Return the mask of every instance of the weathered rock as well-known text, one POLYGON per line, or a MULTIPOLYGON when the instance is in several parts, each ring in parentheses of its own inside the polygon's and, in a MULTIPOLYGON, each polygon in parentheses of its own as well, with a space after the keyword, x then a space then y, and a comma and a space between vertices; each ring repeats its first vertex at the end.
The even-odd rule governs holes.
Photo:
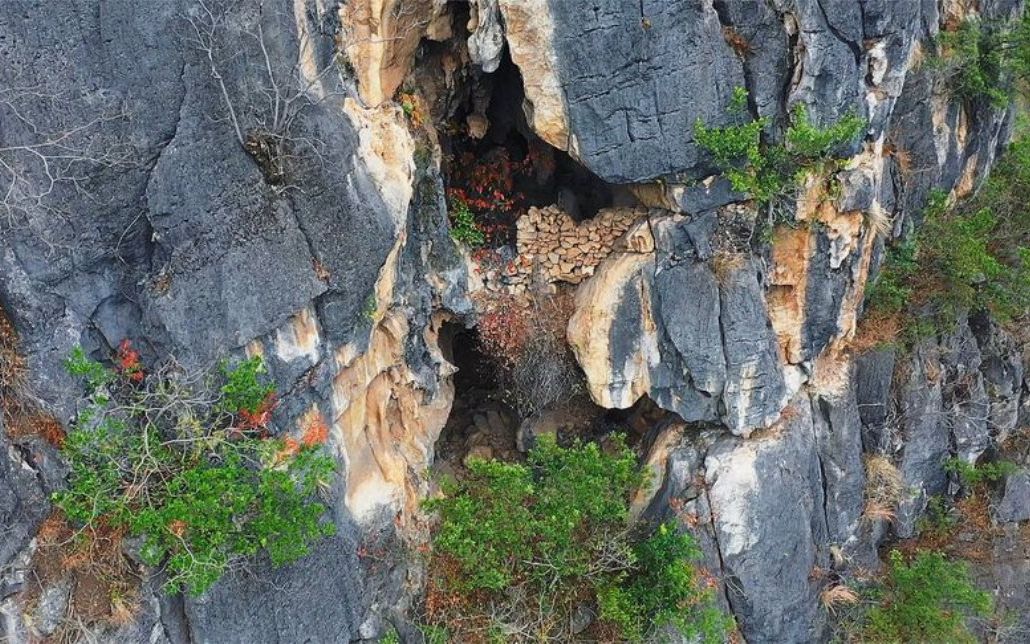
POLYGON ((626 246, 642 250, 616 255, 605 261, 577 293, 575 313, 569 323, 568 338, 587 377, 590 393, 601 406, 627 408, 645 393, 657 403, 687 420, 722 420, 733 432, 744 435, 775 421, 791 393, 781 366, 758 279, 758 266, 746 260, 741 266, 725 267, 718 279, 710 265, 695 258, 711 255, 705 244, 704 226, 668 216, 654 219, 631 230, 626 237, 626 246))
POLYGON ((707 1, 684 0, 638 5, 610 0, 602 3, 509 0, 500 1, 511 56, 523 75, 531 127, 548 143, 569 152, 600 177, 612 183, 631 183, 690 169, 700 160, 692 140, 694 121, 699 117, 710 123, 724 123, 733 88, 745 85, 741 67, 723 36, 717 13, 707 1))
POLYGON ((1004 488, 1001 500, 993 509, 995 519, 1000 522, 1018 522, 1030 520, 1030 471, 1025 469, 1006 477, 1004 488))
MULTIPOLYGON (((416 505, 424 491, 413 485, 408 471, 424 469, 451 402, 450 367, 436 347, 438 329, 451 315, 469 312, 464 264, 448 237, 442 183, 431 157, 415 160, 415 142, 398 105, 368 108, 342 96, 356 89, 333 68, 339 27, 335 3, 306 2, 258 11, 258 3, 206 3, 218 20, 212 42, 225 94, 192 37, 188 18, 203 19, 199 4, 184 0, 151 7, 117 3, 101 11, 85 0, 56 7, 34 2, 0 16, 0 32, 14 37, 0 85, 68 93, 70 104, 42 102, 21 107, 28 120, 45 124, 96 118, 122 106, 132 117, 105 123, 104 145, 127 150, 127 163, 95 173, 92 198, 60 185, 43 208, 29 209, 17 227, 0 223, 0 305, 10 312, 28 363, 31 390, 66 422, 79 389, 60 366, 75 343, 104 360, 123 337, 141 347, 147 364, 172 357, 200 369, 231 353, 262 353, 282 395, 274 423, 283 430, 316 414, 326 419, 343 480, 332 498, 340 537, 317 545, 312 556, 280 571, 259 566, 258 577, 237 577, 223 582, 200 603, 188 602, 187 636, 194 641, 350 640, 381 604, 403 606, 400 580, 357 566, 353 545, 367 530, 416 505), (254 137, 272 121, 266 109, 270 83, 262 43, 275 80, 304 107, 291 123, 295 146, 283 170, 254 137), (228 116, 227 96, 242 132, 239 139, 228 116), (55 224, 61 211, 77 213, 64 225, 55 224), (275 587, 289 587, 289 597, 279 597, 275 587), (302 147, 305 140, 317 142, 317 151, 302 147), (240 621, 241 608, 257 611, 240 621)), ((37 477, 61 476, 52 462, 37 476, 5 441, 0 476, 0 515, 10 533, 0 547, 5 559, 23 547, 48 503, 37 477)), ((432 6, 427 1, 410 18, 420 29, 383 25, 415 36, 411 44, 394 39, 359 62, 370 102, 388 99, 432 6)))
POLYGON ((490 73, 496 71, 500 63, 505 42, 502 26, 500 20, 499 0, 475 0, 469 4, 473 12, 473 18, 474 26, 470 25, 471 33, 468 40, 469 55, 473 62, 480 65, 483 71, 490 73))
POLYGON ((738 618, 742 633, 748 640, 806 642, 819 640, 825 621, 816 604, 817 585, 810 576, 817 561, 812 518, 822 511, 817 463, 808 402, 799 404, 797 417, 785 423, 781 434, 768 438, 748 440, 726 438, 715 443, 705 457, 705 479, 709 485, 707 496, 730 604, 738 618))
POLYGON ((949 433, 944 423, 945 415, 943 406, 941 376, 936 345, 925 341, 912 355, 905 366, 909 376, 901 382, 898 411, 900 434, 897 438, 903 447, 900 468, 906 492, 898 508, 895 530, 900 537, 912 536, 915 531, 915 524, 931 496, 945 493, 947 481, 943 466, 950 453, 949 433), (928 365, 933 371, 927 373, 928 365))

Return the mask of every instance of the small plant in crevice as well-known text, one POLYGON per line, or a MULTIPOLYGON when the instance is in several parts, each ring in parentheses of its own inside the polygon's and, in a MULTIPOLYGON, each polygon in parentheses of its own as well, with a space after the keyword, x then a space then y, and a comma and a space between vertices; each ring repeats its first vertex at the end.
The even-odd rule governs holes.
POLYGON ((542 641, 570 633, 577 616, 587 609, 597 615, 590 632, 620 641, 639 641, 668 624, 703 642, 723 641, 732 621, 714 607, 710 583, 695 562, 701 557, 695 539, 670 524, 661 524, 648 533, 629 524, 629 496, 644 479, 634 454, 619 439, 609 451, 591 443, 562 447, 546 434, 538 439, 525 464, 471 460, 468 477, 447 487, 444 497, 427 502, 427 507, 440 513, 440 525, 434 539, 425 609, 426 625, 445 631, 452 641, 490 641, 495 636, 507 641, 542 641))
POLYGON ((1019 467, 1015 463, 1008 461, 996 461, 973 464, 967 462, 956 456, 945 461, 944 468, 946 472, 953 474, 960 480, 964 487, 971 490, 984 484, 998 482, 1018 471, 1019 467))
MULTIPOLYGON (((832 125, 824 128, 812 123, 804 106, 799 104, 794 109, 782 143, 768 140, 767 132, 771 123, 767 116, 745 122, 719 127, 709 127, 699 119, 694 125, 694 136, 698 146, 709 153, 717 166, 725 175, 735 190, 746 193, 758 202, 771 206, 777 201, 790 196, 809 173, 835 169, 834 151, 839 147, 854 141, 866 128, 866 121, 853 114, 848 114, 832 125)), ((742 88, 736 88, 729 112, 742 119, 746 115, 748 92, 742 88)))
POLYGON ((374 321, 376 313, 378 312, 378 300, 375 292, 373 290, 364 300, 361 313, 363 318, 369 322, 374 321))
POLYGON ((242 558, 265 552, 275 566, 303 557, 314 540, 333 533, 335 524, 321 520, 326 508, 312 498, 328 481, 335 462, 320 449, 323 432, 314 439, 270 438, 268 426, 275 403, 275 388, 265 380, 261 357, 250 358, 231 368, 224 365, 218 377, 189 373, 173 364, 146 374, 126 345, 119 350, 118 370, 112 370, 88 358, 80 347, 75 349, 67 363, 68 372, 84 379, 88 392, 61 451, 70 468, 67 488, 55 494, 54 501, 72 523, 89 532, 102 525, 142 538, 141 557, 149 565, 162 568, 169 593, 184 590, 199 596, 242 558))
POLYGON ((451 224, 450 233, 452 238, 459 242, 471 247, 479 246, 485 243, 486 239, 466 201, 460 195, 452 194, 449 198, 449 215, 451 224))

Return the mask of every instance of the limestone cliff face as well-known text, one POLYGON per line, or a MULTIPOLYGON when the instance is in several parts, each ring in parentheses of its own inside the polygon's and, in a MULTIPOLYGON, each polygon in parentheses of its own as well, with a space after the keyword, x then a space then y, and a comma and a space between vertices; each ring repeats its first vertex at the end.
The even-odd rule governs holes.
MULTIPOLYGON (((29 391, 62 422, 70 420, 78 386, 62 372, 62 359, 76 343, 103 360, 122 338, 130 338, 149 361, 170 358, 200 367, 232 354, 262 354, 283 397, 276 421, 284 429, 319 414, 329 426, 341 473, 333 514, 339 535, 322 543, 303 565, 261 574, 272 583, 255 585, 243 578, 228 579, 201 601, 174 599, 145 604, 137 622, 101 635, 112 641, 345 641, 357 637, 374 604, 398 597, 402 586, 363 573, 356 551, 373 524, 388 523, 425 494, 418 474, 425 468, 451 403, 450 366, 439 353, 437 335, 445 320, 466 314, 464 265, 449 238, 437 160, 431 155, 415 158, 426 134, 410 130, 400 107, 377 99, 337 67, 341 12, 335 3, 301 2, 295 5, 186 2, 121 6, 100 12, 94 3, 32 4, 0 11, 0 33, 15 43, 0 86, 46 88, 68 101, 30 101, 16 105, 34 123, 89 121, 110 103, 127 117, 107 121, 96 135, 126 150, 125 163, 92 169, 89 187, 58 184, 45 203, 19 209, 0 229, 0 302, 12 321, 27 368, 29 391), (234 135, 235 118, 248 144, 252 133, 275 126, 267 93, 277 91, 301 106, 286 132, 297 160, 288 177, 278 177, 234 135), (215 81, 196 28, 209 28, 220 81, 215 81), (243 605, 279 607, 237 616, 243 605), (290 598, 274 599, 285 587, 290 598)), ((2 494, 4 637, 17 642, 45 636, 18 600, 35 527, 47 511, 49 491, 61 483, 56 452, 40 439, 17 448, 3 435, 2 494)), ((382 74, 374 89, 391 95, 396 87, 386 61, 411 54, 403 52, 369 58, 364 67, 382 74)), ((4 123, 7 142, 32 142, 32 132, 4 123)))
MULTIPOLYGON (((747 642, 817 642, 830 637, 813 572, 875 566, 884 535, 910 536, 930 497, 948 489, 945 458, 975 459, 1030 423, 1030 383, 1026 347, 990 320, 973 317, 904 356, 889 348, 853 356, 850 349, 868 280, 881 262, 885 240, 913 229, 931 188, 962 196, 977 188, 1010 134, 1012 115, 987 105, 950 102, 921 65, 923 49, 945 22, 972 14, 1010 19, 1023 9, 1020 0, 953 1, 833 0, 591 0, 299 0, 289 3, 178 0, 162 3, 24 2, 0 12, 0 145, 32 145, 42 123, 76 131, 75 149, 117 151, 49 185, 29 159, 19 201, 0 210, 0 342, 14 336, 33 404, 65 424, 72 418, 78 389, 60 365, 76 343, 101 360, 128 337, 152 364, 171 358, 201 368, 229 355, 262 354, 283 397, 274 422, 282 431, 320 416, 331 427, 329 447, 340 465, 331 505, 338 533, 296 564, 227 576, 202 598, 167 597, 148 578, 140 611, 126 624, 93 626, 90 636, 110 642, 340 642, 381 637, 389 620, 399 624, 419 589, 420 563, 400 548, 371 559, 362 553, 423 534, 417 508, 429 489, 426 472, 455 397, 447 325, 475 326, 471 295, 480 290, 521 295, 537 281, 576 289, 567 338, 595 404, 628 409, 645 397, 673 415, 646 433, 647 463, 658 475, 634 506, 645 517, 675 517, 699 535, 726 602, 747 642), (449 237, 440 139, 461 115, 472 138, 486 138, 489 119, 517 121, 546 149, 626 200, 577 223, 559 202, 532 209, 515 225, 510 264, 489 272, 449 237), (693 141, 694 123, 722 124, 736 87, 750 90, 749 110, 783 130, 792 107, 801 103, 819 125, 855 112, 869 123, 838 174, 839 192, 813 179, 792 208, 797 227, 777 227, 766 244, 750 235, 765 213, 730 188, 693 141), (906 490, 893 524, 867 515, 865 460, 875 454, 897 462, 906 490), (491 109, 486 89, 520 98, 515 108, 491 109), (3 88, 43 88, 8 105, 3 88), (276 98, 302 108, 280 119, 276 98)), ((64 474, 58 451, 38 436, 15 435, 0 417, 0 638, 22 643, 46 637, 71 600, 67 587, 46 588, 47 605, 28 607, 23 600, 36 534, 64 474)), ((1024 472, 1007 480, 995 519, 1006 526, 1030 520, 1030 485, 1024 472)), ((1017 582, 1006 586, 1005 604, 1019 607, 1029 591, 1017 582)), ((1026 579, 1026 557, 996 575, 1026 579)))

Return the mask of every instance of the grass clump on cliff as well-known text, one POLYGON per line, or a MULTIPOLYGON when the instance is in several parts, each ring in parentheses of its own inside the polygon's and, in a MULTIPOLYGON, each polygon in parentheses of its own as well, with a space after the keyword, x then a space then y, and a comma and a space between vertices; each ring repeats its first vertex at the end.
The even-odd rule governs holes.
POLYGON ((996 107, 1003 108, 1009 104, 1016 89, 1023 85, 1030 74, 1030 14, 1025 13, 1012 23, 989 21, 973 17, 945 27, 936 39, 937 54, 931 61, 932 69, 951 95, 966 100, 985 100, 996 107))
POLYGON ((269 437, 267 427, 275 402, 274 388, 265 381, 262 360, 256 356, 232 368, 223 368, 217 382, 170 367, 148 375, 139 363, 139 354, 123 342, 116 358, 116 370, 87 358, 81 348, 76 348, 66 365, 69 372, 84 379, 88 392, 62 450, 70 469, 67 489, 55 495, 55 502, 73 523, 91 529, 101 526, 142 537, 141 559, 164 570, 167 591, 202 594, 236 561, 265 551, 276 566, 306 555, 311 542, 334 531, 334 524, 320 520, 326 508, 312 498, 334 470, 334 461, 318 448, 326 436, 322 425, 310 427, 302 439, 269 437))
POLYGON ((966 625, 966 619, 973 616, 984 617, 992 614, 993 606, 989 593, 976 588, 971 580, 968 564, 962 561, 950 561, 943 554, 933 551, 920 551, 908 560, 897 550, 891 550, 887 571, 881 585, 871 591, 872 604, 863 614, 851 640, 865 642, 946 642, 961 643, 977 641, 966 625))
POLYGON ((1026 205, 1030 200, 1030 139, 1015 142, 999 163, 979 195, 955 207, 941 190, 931 193, 924 211, 922 225, 916 234, 889 249, 876 279, 867 290, 868 313, 872 318, 899 317, 911 340, 934 332, 937 325, 953 320, 962 311, 986 309, 1003 322, 1024 316, 1030 306, 1030 210, 1026 205), (928 324, 928 312, 937 324, 928 324))
MULTIPOLYGON (((764 116, 755 120, 719 127, 709 127, 700 119, 695 123, 694 132, 697 145, 711 155, 719 169, 723 172, 735 190, 747 193, 758 202, 767 203, 788 196, 803 180, 806 174, 818 169, 831 160, 836 149, 855 140, 865 130, 866 120, 852 114, 847 115, 829 127, 820 127, 811 122, 804 105, 797 105, 793 111, 791 121, 782 142, 770 142, 763 136, 770 124, 769 118, 764 116)), ((729 112, 739 117, 746 113, 748 92, 742 88, 736 88, 729 112)))
POLYGON ((445 497, 428 502, 428 507, 440 513, 440 525, 434 541, 425 613, 429 627, 446 630, 453 641, 538 641, 571 636, 584 613, 598 616, 589 627, 596 639, 639 641, 668 625, 704 642, 722 642, 732 622, 714 606, 710 579, 695 565, 701 554, 693 538, 664 523, 649 533, 636 530, 629 524, 629 495, 644 480, 634 455, 620 440, 610 454, 592 443, 562 447, 545 435, 530 452, 527 464, 472 460, 468 477, 445 490, 445 497))

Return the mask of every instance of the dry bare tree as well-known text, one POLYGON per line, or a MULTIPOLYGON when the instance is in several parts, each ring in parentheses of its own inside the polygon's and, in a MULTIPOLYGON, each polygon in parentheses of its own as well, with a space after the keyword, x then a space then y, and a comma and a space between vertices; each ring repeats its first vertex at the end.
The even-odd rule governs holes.
POLYGON ((304 132, 298 121, 306 112, 334 98, 345 96, 337 54, 320 70, 311 37, 304 25, 297 24, 296 54, 285 60, 275 54, 273 42, 265 32, 266 7, 264 2, 258 2, 254 27, 238 29, 242 43, 252 45, 252 50, 241 51, 234 48, 230 38, 235 27, 230 20, 232 7, 239 4, 198 0, 184 17, 188 27, 188 41, 201 55, 213 82, 217 85, 226 113, 221 119, 229 123, 238 142, 259 164, 269 183, 281 192, 293 186, 287 177, 292 164, 308 159, 324 164, 325 142, 316 135, 304 132), (235 64, 243 64, 243 82, 233 83, 227 79, 228 69, 235 64), (333 74, 338 76, 334 89, 326 89, 333 74))
POLYGON ((70 187, 77 196, 93 201, 97 197, 89 185, 92 177, 97 170, 127 163, 131 149, 104 136, 107 126, 128 119, 129 115, 124 105, 114 105, 101 93, 87 94, 55 93, 40 85, 0 88, 0 223, 9 227, 21 221, 30 220, 37 212, 68 214, 60 206, 59 190, 70 187))

